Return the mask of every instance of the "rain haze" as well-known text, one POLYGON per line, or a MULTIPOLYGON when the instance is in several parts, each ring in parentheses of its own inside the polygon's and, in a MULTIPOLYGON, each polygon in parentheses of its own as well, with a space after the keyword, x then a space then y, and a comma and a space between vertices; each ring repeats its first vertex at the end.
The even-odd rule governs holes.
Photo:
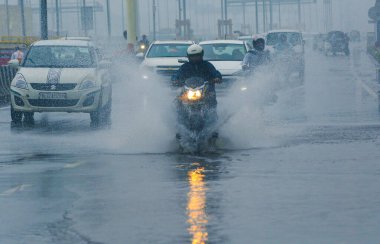
POLYGON ((380 100, 380 0, 39 0, 0 0, 0 223, 0 243, 319 243, 380 243, 380 100))

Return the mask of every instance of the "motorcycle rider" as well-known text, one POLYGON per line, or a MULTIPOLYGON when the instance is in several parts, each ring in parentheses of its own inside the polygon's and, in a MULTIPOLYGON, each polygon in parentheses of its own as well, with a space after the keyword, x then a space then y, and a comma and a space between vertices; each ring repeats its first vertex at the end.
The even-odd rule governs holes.
POLYGON ((270 57, 269 52, 270 51, 265 50, 265 41, 263 38, 259 37, 260 38, 254 38, 252 42, 253 46, 254 49, 247 52, 242 63, 242 66, 243 70, 248 70, 252 71, 255 68, 268 62, 270 57))
MULTIPOLYGON (((198 45, 194 44, 189 47, 187 51, 187 55, 189 62, 184 63, 180 68, 177 73, 173 78, 174 85, 180 86, 184 86, 186 80, 193 77, 199 77, 208 82, 207 90, 206 91, 205 100, 208 106, 211 121, 217 120, 217 114, 216 110, 217 104, 215 86, 216 83, 222 83, 222 75, 210 62, 203 60, 204 52, 203 48, 198 45)), ((178 98, 176 105, 179 112, 179 121, 186 120, 186 119, 181 112, 182 110, 182 104, 178 98)), ((215 131, 212 134, 212 138, 217 138, 219 133, 215 131)), ((180 139, 181 135, 177 133, 175 138, 180 139)))
POLYGON ((192 77, 200 77, 209 82, 208 86, 208 90, 206 99, 209 103, 209 106, 215 108, 217 104, 216 98, 215 85, 217 83, 222 83, 222 77, 220 72, 216 70, 216 69, 210 62, 203 60, 204 55, 204 51, 202 47, 196 44, 194 44, 189 47, 187 51, 187 55, 189 62, 184 63, 180 68, 177 73, 173 80, 175 85, 179 86, 183 86, 186 80, 192 77))
POLYGON ((146 34, 142 35, 142 39, 138 42, 138 52, 140 52, 145 53, 147 50, 150 44, 149 40, 148 40, 146 35, 144 35, 146 34))

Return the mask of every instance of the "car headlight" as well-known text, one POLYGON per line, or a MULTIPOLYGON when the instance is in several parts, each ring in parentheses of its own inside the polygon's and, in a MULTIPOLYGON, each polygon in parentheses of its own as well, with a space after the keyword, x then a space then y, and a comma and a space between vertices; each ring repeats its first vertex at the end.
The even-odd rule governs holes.
POLYGON ((23 75, 19 73, 17 74, 16 75, 14 79, 14 83, 13 81, 12 86, 16 87, 16 88, 28 90, 28 85, 23 75))
POLYGON ((96 86, 94 81, 90 80, 86 80, 82 82, 79 87, 79 90, 82 90, 94 88, 96 86))

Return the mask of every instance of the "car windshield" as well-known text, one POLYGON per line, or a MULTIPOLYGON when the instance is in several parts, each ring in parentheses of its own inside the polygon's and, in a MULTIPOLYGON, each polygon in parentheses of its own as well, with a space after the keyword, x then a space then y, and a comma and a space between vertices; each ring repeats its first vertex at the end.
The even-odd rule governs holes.
POLYGON ((302 43, 302 36, 300 33, 294 32, 277 32, 275 33, 269 33, 267 36, 267 45, 272 46, 279 44, 281 35, 285 35, 287 37, 288 43, 292 45, 292 46, 301 45, 302 43))
POLYGON ((208 61, 242 61, 247 51, 245 46, 242 42, 242 44, 232 44, 220 43, 216 43, 214 44, 205 44, 201 45, 204 50, 204 59, 208 61))
POLYGON ((345 39, 345 34, 343 32, 335 31, 337 32, 332 32, 328 33, 328 39, 331 40, 341 40, 345 39))
POLYGON ((187 55, 187 50, 190 45, 191 44, 153 44, 149 51, 147 55, 148 58, 152 58, 171 57, 186 57, 187 55))
POLYGON ((28 53, 24 61, 23 66, 26 67, 38 67, 61 68, 86 68, 95 67, 95 60, 93 52, 89 47, 67 46, 33 46, 28 53))

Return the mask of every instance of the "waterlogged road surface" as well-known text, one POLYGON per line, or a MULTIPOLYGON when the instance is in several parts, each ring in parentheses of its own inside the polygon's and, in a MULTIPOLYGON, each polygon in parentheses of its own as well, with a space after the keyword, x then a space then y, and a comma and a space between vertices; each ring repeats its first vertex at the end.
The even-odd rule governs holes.
MULTIPOLYGON (((307 55, 306 84, 300 88, 288 88, 278 92, 277 102, 272 106, 264 107, 246 102, 246 108, 236 112, 221 130, 221 149, 216 153, 197 156, 176 154, 171 143, 174 136, 170 122, 173 118, 165 107, 168 100, 153 93, 142 99, 138 87, 128 89, 127 96, 122 97, 119 88, 115 94, 112 126, 98 129, 90 128, 88 115, 64 114, 37 115, 35 126, 11 127, 8 108, 0 110, 0 243, 9 243, 255 243, 380 243, 380 123, 374 66, 365 54, 356 48, 353 56, 358 60, 342 56, 328 57, 310 51, 307 55)), ((221 117, 227 106, 225 97, 220 99, 221 117)))

